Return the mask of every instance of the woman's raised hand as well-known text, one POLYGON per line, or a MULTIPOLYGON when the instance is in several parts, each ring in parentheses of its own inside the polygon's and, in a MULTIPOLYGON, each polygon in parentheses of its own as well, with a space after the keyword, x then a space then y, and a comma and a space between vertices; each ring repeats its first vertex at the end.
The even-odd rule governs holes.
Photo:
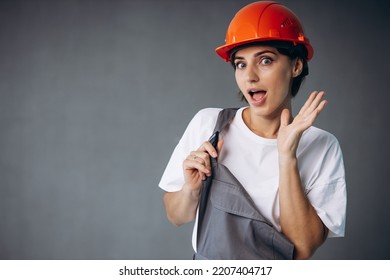
POLYGON ((301 137, 304 131, 310 127, 324 108, 327 103, 327 101, 323 99, 325 94, 325 91, 313 91, 310 95, 296 117, 292 119, 291 116, 291 112, 287 109, 283 109, 281 116, 281 124, 279 130, 277 139, 278 141, 278 148, 280 156, 284 156, 295 157, 297 148, 301 137))

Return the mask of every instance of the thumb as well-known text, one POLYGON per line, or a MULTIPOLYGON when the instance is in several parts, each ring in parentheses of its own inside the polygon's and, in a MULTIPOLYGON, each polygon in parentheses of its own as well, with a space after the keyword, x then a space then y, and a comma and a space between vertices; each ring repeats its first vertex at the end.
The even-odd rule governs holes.
POLYGON ((218 151, 218 155, 220 153, 224 143, 224 141, 222 138, 221 140, 219 140, 217 145, 218 151))
POLYGON ((281 121, 281 126, 286 126, 290 124, 290 120, 291 116, 290 111, 289 109, 284 109, 281 114, 281 118, 280 123, 281 121))

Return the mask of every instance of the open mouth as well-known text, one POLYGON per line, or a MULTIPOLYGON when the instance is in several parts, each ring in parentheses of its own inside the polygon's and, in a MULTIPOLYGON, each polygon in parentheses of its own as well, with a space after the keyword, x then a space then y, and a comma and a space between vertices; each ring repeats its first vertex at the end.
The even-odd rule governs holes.
POLYGON ((265 97, 266 93, 266 91, 264 90, 251 89, 247 91, 249 92, 248 93, 252 98, 253 100, 258 102, 259 101, 260 101, 265 97))

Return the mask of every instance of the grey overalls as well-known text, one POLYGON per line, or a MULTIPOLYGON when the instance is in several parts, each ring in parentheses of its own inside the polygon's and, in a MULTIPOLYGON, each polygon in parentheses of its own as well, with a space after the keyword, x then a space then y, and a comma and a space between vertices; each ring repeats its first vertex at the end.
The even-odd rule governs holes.
MULTIPOLYGON (((194 254, 194 259, 293 259, 294 246, 285 236, 275 229, 270 222, 266 220, 258 210, 249 195, 230 171, 224 165, 219 164, 217 160, 210 157, 212 168, 212 175, 205 180, 202 187, 200 200, 198 220, 197 243, 197 253, 194 254)), ((219 114, 217 122, 212 136, 209 141, 216 147, 217 145, 219 132, 225 128, 235 116, 237 109, 224 109, 219 114)))

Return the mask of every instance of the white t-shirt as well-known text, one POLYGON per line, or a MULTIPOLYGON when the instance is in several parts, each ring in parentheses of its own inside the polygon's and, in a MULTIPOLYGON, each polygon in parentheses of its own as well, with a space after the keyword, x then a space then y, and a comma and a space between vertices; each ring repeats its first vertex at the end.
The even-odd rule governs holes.
MULTIPOLYGON (((276 139, 263 138, 253 133, 245 124, 242 117, 242 113, 245 108, 240 108, 232 122, 225 130, 220 133, 220 138, 224 139, 224 144, 219 156, 218 161, 226 166, 232 172, 249 194, 263 216, 271 222, 277 230, 281 231, 279 219, 280 215, 278 186, 279 180, 278 153, 276 139)), ((317 212, 322 221, 330 231, 328 237, 344 237, 346 212, 346 193, 345 174, 342 153, 337 139, 331 134, 315 127, 310 127, 302 135, 297 151, 297 156, 300 175, 305 194, 317 212)), ((191 121, 178 144, 174 150, 159 184, 159 187, 168 192, 180 191, 184 183, 184 177, 182 167, 183 162, 190 152, 199 148, 199 146, 211 136, 219 113, 221 109, 217 108, 207 108, 198 112, 191 121)), ((197 222, 195 222, 193 238, 193 247, 196 252, 196 236, 197 222)))

